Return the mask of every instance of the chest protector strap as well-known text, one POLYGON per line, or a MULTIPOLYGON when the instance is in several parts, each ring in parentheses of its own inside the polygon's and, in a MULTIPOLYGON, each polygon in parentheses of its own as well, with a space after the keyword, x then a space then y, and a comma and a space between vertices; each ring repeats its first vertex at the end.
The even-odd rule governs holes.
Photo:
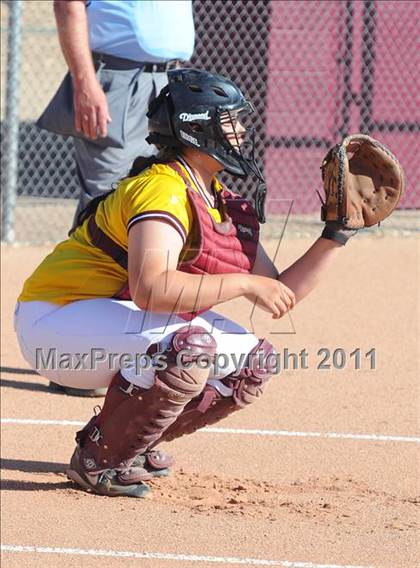
POLYGON ((126 250, 106 235, 104 231, 96 225, 95 215, 92 215, 88 222, 88 229, 92 242, 92 244, 107 254, 119 265, 126 270, 128 269, 128 254, 126 250))

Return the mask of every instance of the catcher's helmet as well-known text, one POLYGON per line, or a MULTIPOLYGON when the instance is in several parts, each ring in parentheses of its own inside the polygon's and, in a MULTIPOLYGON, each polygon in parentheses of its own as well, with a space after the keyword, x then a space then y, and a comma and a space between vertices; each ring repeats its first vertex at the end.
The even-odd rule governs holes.
POLYGON ((224 77, 202 70, 187 68, 168 71, 168 84, 151 103, 147 114, 149 121, 149 134, 147 141, 158 146, 191 146, 211 156, 221 164, 228 173, 238 177, 246 177, 252 172, 260 181, 264 181, 260 170, 254 159, 254 139, 251 140, 250 157, 246 157, 235 126, 236 120, 243 122, 245 116, 253 112, 253 107, 234 83, 224 77), (231 143, 224 128, 228 123, 235 142, 231 143))

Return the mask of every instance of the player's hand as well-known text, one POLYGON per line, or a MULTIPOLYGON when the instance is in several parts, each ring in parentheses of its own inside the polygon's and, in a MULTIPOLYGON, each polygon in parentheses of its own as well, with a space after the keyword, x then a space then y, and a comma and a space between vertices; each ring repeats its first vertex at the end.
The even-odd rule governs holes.
POLYGON ((85 136, 92 140, 98 137, 105 137, 107 133, 107 124, 112 120, 109 114, 107 100, 104 91, 95 76, 93 79, 86 79, 78 83, 74 88, 75 127, 78 132, 82 132, 85 136))
POLYGON ((265 311, 272 313, 272 319, 278 319, 285 315, 288 311, 294 307, 296 302, 295 296, 292 290, 278 280, 258 275, 250 275, 248 291, 245 295, 247 299, 256 304, 265 311))

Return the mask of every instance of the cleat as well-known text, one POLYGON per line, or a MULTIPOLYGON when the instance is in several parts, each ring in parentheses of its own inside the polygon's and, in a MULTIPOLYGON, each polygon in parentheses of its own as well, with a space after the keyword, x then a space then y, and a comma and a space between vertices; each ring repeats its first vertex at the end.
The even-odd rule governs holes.
MULTIPOLYGON (((124 496, 140 498, 144 498, 150 493, 150 487, 141 481, 127 485, 122 483, 117 470, 111 469, 98 473, 87 473, 83 468, 80 462, 80 448, 77 446, 71 459, 70 465, 66 473, 68 479, 74 482, 88 492, 100 495, 113 496, 124 496)), ((134 468, 129 471, 135 473, 134 468)))

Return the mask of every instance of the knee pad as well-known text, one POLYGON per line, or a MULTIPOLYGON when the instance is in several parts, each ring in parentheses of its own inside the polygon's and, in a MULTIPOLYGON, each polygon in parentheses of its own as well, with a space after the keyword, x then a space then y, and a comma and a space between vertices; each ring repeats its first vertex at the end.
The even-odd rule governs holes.
POLYGON ((277 367, 275 358, 276 352, 273 346, 266 339, 260 339, 258 343, 249 353, 245 364, 240 370, 226 377, 222 380, 226 385, 233 389, 233 399, 238 406, 244 407, 258 399, 263 393, 267 383, 276 370, 277 367))
POLYGON ((168 386, 172 391, 179 392, 180 396, 194 397, 198 395, 204 387, 209 374, 212 362, 216 353, 217 344, 213 336, 203 328, 199 326, 184 326, 175 333, 168 348, 164 353, 165 357, 164 361, 166 366, 163 370, 156 370, 156 380, 168 386), (202 364, 198 364, 201 360, 202 364))

